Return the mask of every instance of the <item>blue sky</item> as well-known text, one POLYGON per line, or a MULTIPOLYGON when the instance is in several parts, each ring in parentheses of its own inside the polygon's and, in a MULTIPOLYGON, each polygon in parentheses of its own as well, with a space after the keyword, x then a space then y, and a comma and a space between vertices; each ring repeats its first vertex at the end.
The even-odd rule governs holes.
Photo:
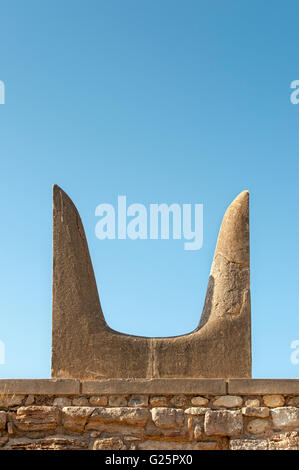
POLYGON ((199 322, 218 231, 226 207, 241 190, 249 189, 251 199, 251 255, 253 366, 253 377, 299 378, 299 366, 291 363, 291 342, 299 338, 298 172, 299 168, 299 106, 290 103, 290 82, 299 79, 298 2, 168 0, 158 1, 141 0, 77 1, 1 0, 0 77, 6 88, 6 104, 0 106, 1 211, 0 340, 5 343, 6 361, 0 368, 0 378, 46 378, 50 376, 51 322, 52 184, 57 183, 71 196, 80 211, 87 235, 105 317, 112 328, 128 333, 150 336, 166 336, 186 333, 195 328, 199 322), (101 203, 116 204, 118 195, 126 195, 129 203, 202 203, 204 207, 204 244, 200 251, 184 251, 182 240, 98 240, 95 235, 95 207, 101 203))

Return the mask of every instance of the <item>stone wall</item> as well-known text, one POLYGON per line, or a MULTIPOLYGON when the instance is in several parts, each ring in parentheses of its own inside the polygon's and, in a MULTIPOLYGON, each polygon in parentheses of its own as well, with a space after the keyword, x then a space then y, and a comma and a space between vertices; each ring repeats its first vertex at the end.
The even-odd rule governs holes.
POLYGON ((136 449, 153 450, 182 450, 299 449, 299 380, 268 380, 234 379, 226 381, 221 379, 157 379, 113 380, 82 382, 74 380, 0 380, 0 450, 25 449, 91 449, 132 450, 136 449))

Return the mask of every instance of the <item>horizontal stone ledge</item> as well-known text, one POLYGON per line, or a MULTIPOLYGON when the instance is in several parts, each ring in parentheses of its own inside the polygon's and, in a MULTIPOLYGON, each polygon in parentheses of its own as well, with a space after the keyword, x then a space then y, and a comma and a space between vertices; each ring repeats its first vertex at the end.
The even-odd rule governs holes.
POLYGON ((299 379, 228 379, 228 394, 249 395, 261 395, 274 394, 295 395, 299 395, 299 379))
POLYGON ((80 393, 80 381, 72 379, 4 379, 0 379, 0 393, 1 395, 5 394, 10 395, 14 394, 23 395, 75 395, 80 393))
POLYGON ((209 379, 175 378, 161 379, 156 378, 152 379, 110 379, 98 381, 87 381, 81 382, 81 393, 89 395, 98 394, 164 394, 168 395, 179 394, 192 394, 215 395, 219 395, 226 394, 226 381, 223 379, 209 379))

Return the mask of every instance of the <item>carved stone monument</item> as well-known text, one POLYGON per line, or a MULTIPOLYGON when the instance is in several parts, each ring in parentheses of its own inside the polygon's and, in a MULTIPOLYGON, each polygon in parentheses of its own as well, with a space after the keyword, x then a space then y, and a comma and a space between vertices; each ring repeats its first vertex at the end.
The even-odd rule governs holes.
POLYGON ((247 191, 240 193, 227 209, 222 222, 210 274, 204 307, 198 327, 191 333, 175 337, 150 338, 123 334, 112 329, 106 323, 100 302, 91 260, 84 230, 79 214, 74 204, 61 188, 55 185, 54 190, 53 239, 53 321, 52 344, 52 378, 76 378, 84 380, 98 380, 110 378, 148 378, 251 378, 251 329, 249 239, 249 195, 247 191))

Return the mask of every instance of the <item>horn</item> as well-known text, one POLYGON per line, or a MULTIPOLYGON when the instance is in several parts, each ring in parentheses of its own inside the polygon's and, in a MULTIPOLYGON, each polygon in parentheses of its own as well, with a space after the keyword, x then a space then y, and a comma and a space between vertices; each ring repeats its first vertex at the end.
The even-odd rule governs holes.
POLYGON ((53 308, 52 351, 52 377, 61 378, 99 379, 112 378, 149 378, 158 377, 169 378, 204 377, 208 378, 225 377, 251 377, 250 293, 249 288, 250 275, 249 266, 249 196, 247 191, 242 192, 231 204, 225 214, 220 230, 208 284, 207 293, 200 323, 195 331, 182 336, 161 338, 149 338, 123 334, 112 329, 107 325, 101 308, 97 287, 84 230, 78 211, 70 199, 61 188, 54 184, 53 193, 53 308))

